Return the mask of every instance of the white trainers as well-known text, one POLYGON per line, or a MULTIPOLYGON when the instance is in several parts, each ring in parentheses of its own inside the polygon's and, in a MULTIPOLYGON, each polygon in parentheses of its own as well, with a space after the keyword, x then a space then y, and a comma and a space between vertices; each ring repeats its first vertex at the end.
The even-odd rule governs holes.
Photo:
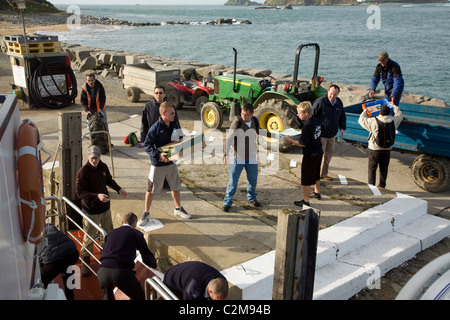
POLYGON ((192 216, 186 212, 186 210, 182 207, 181 206, 179 210, 175 209, 174 210, 174 215, 176 216, 180 216, 182 218, 187 219, 191 219, 192 216))
POLYGON ((149 212, 144 212, 141 218, 138 223, 138 226, 142 226, 146 225, 149 221, 150 220, 150 216, 149 212))

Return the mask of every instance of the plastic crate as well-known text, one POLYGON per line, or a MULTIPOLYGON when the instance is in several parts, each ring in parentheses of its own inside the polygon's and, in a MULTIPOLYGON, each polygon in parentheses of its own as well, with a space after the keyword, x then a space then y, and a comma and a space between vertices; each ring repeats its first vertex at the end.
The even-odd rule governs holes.
POLYGON ((363 111, 364 110, 366 110, 367 116, 369 118, 378 116, 380 114, 380 110, 382 106, 389 106, 391 111, 391 115, 395 115, 394 114, 392 106, 387 99, 381 99, 383 100, 378 100, 367 103, 362 104, 363 111))
MULTIPOLYGON (((58 36, 35 35, 34 35, 32 36, 28 36, 26 37, 27 43, 36 42, 54 42, 58 41, 58 36)), ((24 35, 13 35, 11 36, 4 36, 4 41, 6 42, 25 43, 25 39, 24 35)))
MULTIPOLYGON (((53 41, 51 42, 28 42, 28 53, 32 55, 34 54, 57 53, 61 52, 61 41, 53 41)), ((27 51, 26 50, 26 43, 21 43, 9 41, 10 42, 6 42, 7 48, 7 52, 10 53, 18 54, 22 55, 26 55, 27 51)))

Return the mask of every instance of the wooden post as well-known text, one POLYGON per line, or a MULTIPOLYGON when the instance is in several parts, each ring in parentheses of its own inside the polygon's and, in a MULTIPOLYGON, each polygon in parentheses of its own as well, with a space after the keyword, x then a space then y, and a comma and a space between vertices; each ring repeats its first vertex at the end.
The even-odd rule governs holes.
POLYGON ((308 209, 301 211, 296 211, 289 209, 284 209, 279 211, 277 228, 276 245, 274 276, 272 298, 275 300, 311 300, 313 296, 313 291, 318 237, 319 217, 320 212, 313 209, 308 209))
MULTIPOLYGON (((61 150, 61 166, 60 185, 62 188, 62 195, 66 197, 73 202, 79 205, 79 201, 77 201, 75 186, 76 174, 82 163, 82 141, 81 118, 81 112, 64 112, 59 114, 58 120, 59 134, 59 142, 61 150)), ((81 217, 69 206, 67 206, 66 211, 68 215, 81 223, 81 217)), ((73 229, 69 223, 69 230, 73 229)))

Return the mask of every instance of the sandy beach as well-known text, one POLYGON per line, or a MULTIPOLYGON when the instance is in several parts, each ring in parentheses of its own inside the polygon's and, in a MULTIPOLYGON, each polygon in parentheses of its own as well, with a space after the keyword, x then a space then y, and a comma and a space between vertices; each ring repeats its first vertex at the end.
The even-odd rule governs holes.
MULTIPOLYGON (((56 25, 38 25, 26 26, 26 31, 27 35, 31 35, 38 31, 48 31, 65 32, 69 30, 66 24, 58 24, 56 25)), ((0 28, 2 36, 7 35, 16 35, 23 34, 23 26, 20 24, 13 24, 5 22, 0 22, 0 28)))

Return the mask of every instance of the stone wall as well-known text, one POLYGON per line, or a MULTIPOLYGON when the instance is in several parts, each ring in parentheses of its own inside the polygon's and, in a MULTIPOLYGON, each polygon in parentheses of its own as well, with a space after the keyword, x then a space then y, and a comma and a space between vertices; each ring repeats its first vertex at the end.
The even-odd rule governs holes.
MULTIPOLYGON (((157 70, 174 69, 180 69, 181 80, 201 80, 204 78, 233 73, 233 66, 220 65, 216 64, 213 65, 201 62, 180 60, 169 57, 163 57, 154 55, 116 51, 111 51, 69 44, 63 44, 63 49, 69 53, 72 63, 72 68, 76 71, 84 73, 93 73, 106 77, 122 78, 122 66, 125 64, 148 63, 151 67, 157 70)), ((345 105, 360 103, 368 99, 369 86, 338 83, 334 82, 340 87, 341 91, 339 96, 345 105)), ((292 80, 292 75, 286 74, 277 74, 267 69, 260 69, 238 68, 236 73, 259 77, 265 77, 270 76, 282 82, 288 82, 292 80)), ((434 99, 421 95, 417 95, 403 92, 402 102, 406 103, 419 104, 438 106, 449 106, 442 100, 434 99)), ((376 93, 374 99, 380 99, 384 98, 383 91, 376 93)), ((321 85, 327 88, 333 83, 326 81, 321 85)))

